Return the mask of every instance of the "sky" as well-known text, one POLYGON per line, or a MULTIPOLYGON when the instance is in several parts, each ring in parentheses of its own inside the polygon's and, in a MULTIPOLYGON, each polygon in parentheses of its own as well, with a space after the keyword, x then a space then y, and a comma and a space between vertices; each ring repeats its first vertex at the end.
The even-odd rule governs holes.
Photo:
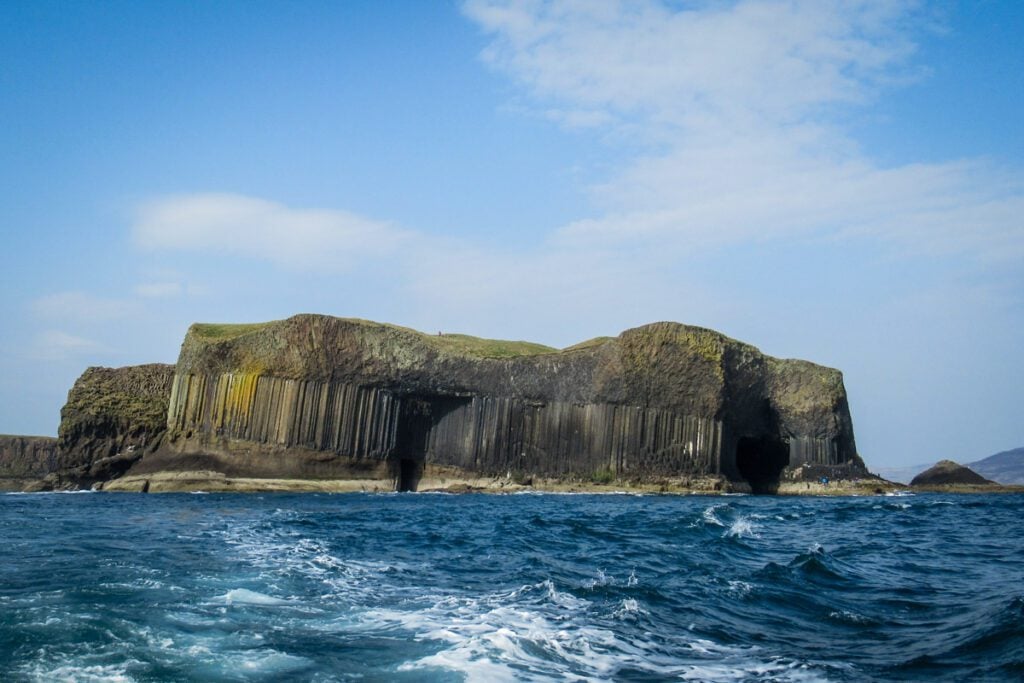
POLYGON ((950 459, 966 462, 1024 444, 1024 40, 1024 2, 1007 1, 807 0, 352 2, 63 2, 7 0, 0 13, 0 433, 54 435, 68 390, 85 367, 174 361, 191 322, 252 322, 314 312, 494 338, 525 339, 560 347, 661 319, 713 328, 779 357, 807 359, 843 370, 860 454, 875 469, 950 459))

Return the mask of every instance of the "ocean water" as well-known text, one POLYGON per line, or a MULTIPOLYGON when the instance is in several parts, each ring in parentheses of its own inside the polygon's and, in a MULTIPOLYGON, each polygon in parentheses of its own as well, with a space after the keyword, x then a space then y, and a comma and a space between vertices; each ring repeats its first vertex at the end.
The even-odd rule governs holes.
POLYGON ((0 681, 490 681, 597 680, 796 681, 1021 680, 1024 676, 1024 495, 803 498, 732 496, 348 494, 344 495, 0 494, 0 681))

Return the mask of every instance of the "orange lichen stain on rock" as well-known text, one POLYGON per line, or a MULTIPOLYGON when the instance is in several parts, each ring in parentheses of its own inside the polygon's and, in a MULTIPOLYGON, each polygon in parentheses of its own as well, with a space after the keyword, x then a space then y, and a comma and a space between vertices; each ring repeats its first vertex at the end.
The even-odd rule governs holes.
POLYGON ((249 421, 252 410, 259 375, 254 373, 228 373, 219 376, 216 392, 217 399, 214 406, 213 425, 216 430, 224 430, 237 431, 245 428, 249 421))

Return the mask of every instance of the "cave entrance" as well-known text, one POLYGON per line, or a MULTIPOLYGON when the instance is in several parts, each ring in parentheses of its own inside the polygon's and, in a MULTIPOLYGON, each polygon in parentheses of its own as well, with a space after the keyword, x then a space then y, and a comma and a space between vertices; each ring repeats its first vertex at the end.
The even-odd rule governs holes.
POLYGON ((423 469, 423 462, 411 459, 404 458, 399 460, 399 469, 396 490, 402 492, 416 491, 423 469))
POLYGON ((395 454, 398 460, 395 474, 397 491, 416 491, 422 471, 433 423, 432 406, 428 397, 403 397, 399 418, 395 454))
POLYGON ((452 412, 471 404, 471 398, 428 394, 402 396, 394 450, 392 454, 396 487, 400 491, 415 491, 423 475, 424 466, 430 454, 447 453, 459 446, 461 440, 459 432, 443 428, 443 424, 452 412))
POLYGON ((743 437, 738 440, 736 451, 736 465, 741 477, 749 483, 754 494, 769 494, 777 492, 781 473, 789 463, 789 445, 780 439, 764 436, 760 437, 743 437))

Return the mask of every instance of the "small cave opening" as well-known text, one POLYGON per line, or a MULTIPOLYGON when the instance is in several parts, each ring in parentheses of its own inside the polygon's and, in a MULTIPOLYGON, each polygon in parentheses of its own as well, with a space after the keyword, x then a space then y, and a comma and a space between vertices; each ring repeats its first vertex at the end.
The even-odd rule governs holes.
POLYGON ((412 459, 404 458, 399 460, 399 469, 396 490, 400 492, 415 492, 423 471, 422 462, 412 459))
POLYGON ((736 465, 741 477, 749 483, 754 494, 772 494, 777 492, 781 473, 789 463, 789 446, 784 440, 767 436, 759 437, 741 437, 737 443, 736 454, 736 465))

